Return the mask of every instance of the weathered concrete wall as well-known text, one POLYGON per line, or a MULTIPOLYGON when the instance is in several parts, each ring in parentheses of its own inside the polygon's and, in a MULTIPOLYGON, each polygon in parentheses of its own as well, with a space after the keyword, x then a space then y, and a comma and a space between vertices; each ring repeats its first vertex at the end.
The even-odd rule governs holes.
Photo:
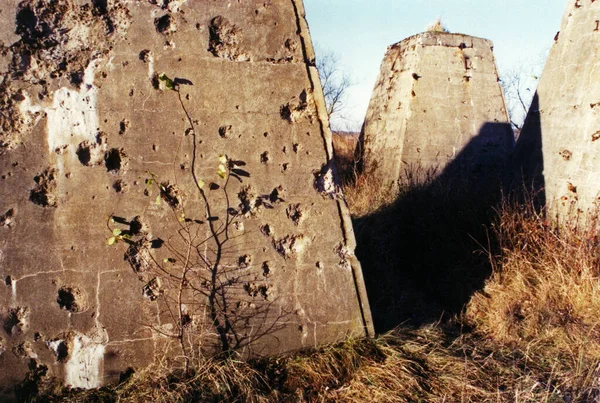
POLYGON ((597 71, 600 61, 600 3, 592 0, 569 0, 563 17, 560 31, 548 57, 532 106, 517 144, 516 155, 517 166, 524 171, 528 181, 535 180, 538 187, 544 187, 546 202, 552 216, 571 217, 571 213, 579 213, 582 218, 589 213, 596 212, 600 198, 600 82, 597 71))
POLYGON ((475 142, 478 147, 470 147, 470 155, 462 155, 464 165, 474 172, 484 167, 503 165, 513 141, 508 118, 494 60, 491 41, 464 35, 439 32, 427 32, 410 37, 389 47, 383 61, 378 81, 375 86, 363 128, 361 141, 364 151, 364 169, 375 171, 387 184, 403 178, 407 170, 422 176, 434 177, 440 174, 449 162, 456 160, 470 143, 475 142), (486 123, 497 123, 485 128, 486 123))
POLYGON ((140 367, 166 355, 182 366, 182 354, 193 359, 228 347, 248 356, 283 352, 370 333, 372 326, 359 263, 354 256, 354 238, 347 210, 337 191, 335 174, 331 169, 332 146, 323 99, 301 0, 244 2, 215 0, 129 1, 41 0, 2 2, 0 78, 0 273, 5 284, 0 289, 0 384, 9 395, 9 388, 26 378, 32 382, 54 376, 75 387, 94 387, 117 379, 126 366, 140 367))

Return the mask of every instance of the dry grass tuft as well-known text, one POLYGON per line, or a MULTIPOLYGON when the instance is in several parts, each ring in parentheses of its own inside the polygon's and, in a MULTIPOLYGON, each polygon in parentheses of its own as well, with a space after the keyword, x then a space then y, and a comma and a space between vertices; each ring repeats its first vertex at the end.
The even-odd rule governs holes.
MULTIPOLYGON (((549 223, 530 206, 504 203, 499 213, 501 219, 495 228, 501 248, 501 254, 494 259, 495 269, 483 292, 473 296, 466 313, 466 319, 481 333, 498 343, 511 346, 527 355, 537 366, 541 366, 557 390, 572 390, 572 401, 588 401, 591 392, 597 398, 600 385, 600 285, 600 237, 596 231, 549 223)), ((589 228, 596 227, 592 222, 589 228)))
POLYGON ((441 18, 439 18, 427 28, 427 31, 438 32, 443 32, 448 33, 449 31, 443 24, 441 20, 441 18))

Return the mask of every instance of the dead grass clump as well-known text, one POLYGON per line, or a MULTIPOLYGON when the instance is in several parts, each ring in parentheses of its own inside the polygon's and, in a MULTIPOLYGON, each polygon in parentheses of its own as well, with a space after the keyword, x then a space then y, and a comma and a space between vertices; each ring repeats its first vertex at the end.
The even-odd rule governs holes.
POLYGON ((441 32, 448 33, 449 31, 444 25, 441 20, 441 18, 439 18, 427 28, 427 31, 436 32, 441 32))
POLYGON ((357 167, 358 158, 356 152, 360 133, 346 132, 332 132, 332 141, 334 152, 334 158, 342 184, 351 183, 356 177, 358 172, 357 167))
POLYGON ((371 214, 380 209, 385 208, 393 203, 396 198, 396 192, 393 188, 392 184, 385 185, 381 179, 377 175, 370 173, 361 173, 356 176, 355 180, 345 182, 343 189, 344 195, 349 207, 352 217, 362 217, 371 214))
POLYGON ((573 390, 573 401, 588 401, 589 394, 600 387, 600 316, 600 238, 591 225, 590 230, 549 223, 531 207, 505 203, 500 210, 500 219, 495 228, 501 248, 501 255, 494 259, 494 270, 483 291, 473 297, 466 311, 466 318, 475 328, 477 332, 501 344, 510 346, 528 357, 530 364, 533 360, 548 381, 553 383, 557 389, 573 390))

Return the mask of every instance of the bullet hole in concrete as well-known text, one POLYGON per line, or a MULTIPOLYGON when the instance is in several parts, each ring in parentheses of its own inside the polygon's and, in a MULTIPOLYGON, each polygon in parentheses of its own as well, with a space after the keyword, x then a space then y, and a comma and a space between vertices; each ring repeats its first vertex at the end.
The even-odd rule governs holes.
POLYGON ((54 152, 58 155, 62 155, 68 149, 69 145, 67 144, 60 146, 55 148, 54 152))
POLYGON ((250 186, 245 186, 238 194, 238 198, 240 201, 239 209, 241 213, 247 216, 257 214, 262 208, 273 209, 277 203, 284 201, 283 196, 283 186, 276 187, 270 194, 261 195, 257 197, 254 194, 250 186))
POLYGON ((274 229, 270 224, 266 224, 262 226, 261 227, 260 229, 262 234, 266 236, 270 236, 274 235, 274 229))
POLYGON ((320 193, 324 197, 335 198, 338 194, 338 187, 335 182, 333 174, 333 170, 329 163, 322 166, 321 171, 314 172, 315 179, 314 184, 315 190, 320 193))
POLYGON ((600 131, 598 131, 592 135, 592 141, 594 142, 600 139, 600 131))
POLYGON ((309 243, 309 239, 302 234, 297 235, 289 235, 285 237, 278 240, 273 239, 273 246, 276 251, 286 259, 300 255, 304 252, 309 243))
POLYGON ((211 20, 209 27, 209 46, 208 51, 212 53, 215 57, 219 57, 225 59, 235 61, 247 61, 251 59, 243 50, 241 46, 242 38, 242 33, 241 29, 234 25, 226 18, 222 16, 217 16, 211 20))
POLYGON ((152 86, 155 90, 159 90, 160 88, 160 81, 158 77, 158 73, 154 73, 151 79, 151 82, 152 86))
POLYGON ((143 61, 144 63, 148 63, 150 60, 152 56, 152 52, 148 49, 143 49, 145 50, 140 51, 139 56, 139 60, 143 61))
POLYGON ((285 146, 282 148, 282 152, 285 154, 287 154, 287 146, 285 146))
POLYGON ((34 340, 35 342, 39 342, 39 341, 43 340, 44 337, 43 336, 40 332, 35 332, 34 335, 34 340))
POLYGON ((463 76, 464 81, 466 82, 470 82, 471 77, 469 76, 465 76, 467 75, 463 76))
POLYGON ((263 272, 263 276, 265 277, 269 277, 272 273, 271 274, 270 262, 268 261, 266 261, 262 263, 261 267, 263 272))
POLYGON ((151 241, 145 237, 131 244, 127 250, 124 255, 124 260, 127 261, 135 273, 144 273, 150 271, 151 267, 152 257, 149 251, 151 248, 151 241))
POLYGON ((292 147, 293 148, 293 152, 297 154, 299 151, 301 147, 298 143, 294 143, 292 147))
POLYGON ((288 169, 290 165, 289 163, 283 163, 282 166, 282 172, 286 172, 288 169))
POLYGON ((464 57, 464 64, 465 70, 471 70, 472 68, 472 61, 469 57, 465 56, 464 57))
POLYGON ((113 190, 118 193, 124 193, 126 192, 128 188, 128 184, 122 180, 118 179, 120 180, 115 181, 112 186, 113 190))
POLYGON ((129 232, 133 235, 139 235, 143 233, 143 232, 147 232, 148 228, 146 224, 142 219, 141 216, 136 216, 130 221, 129 228, 129 232))
POLYGON ((415 91, 411 91, 411 95, 412 97, 416 97, 416 95, 415 91))
POLYGON ((418 80, 422 77, 418 75, 419 74, 413 73, 412 75, 413 79, 418 81, 418 80))
POLYGON ((269 132, 264 132, 263 135, 265 138, 269 136, 270 135, 269 132))
POLYGON ((296 226, 300 225, 303 222, 304 218, 304 212, 302 208, 301 210, 300 204, 290 204, 286 210, 286 214, 289 219, 293 221, 296 226))
POLYGON ((87 302, 87 296, 83 291, 76 287, 61 287, 58 292, 58 296, 56 301, 59 305, 60 309, 75 313, 83 312, 88 309, 87 302))
POLYGON ((16 33, 21 35, 26 34, 28 39, 33 40, 38 39, 42 37, 42 32, 39 32, 37 28, 38 19, 34 12, 28 7, 22 7, 18 12, 16 16, 16 21, 17 29, 16 33))
POLYGON ((269 201, 274 204, 277 203, 285 201, 283 197, 283 187, 280 185, 272 190, 272 191, 269 195, 269 201))
POLYGON ((27 359, 27 358, 31 359, 35 357, 36 355, 32 347, 30 342, 26 341, 25 341, 13 347, 12 351, 14 355, 18 358, 23 359, 27 359))
POLYGON ((127 130, 130 126, 130 121, 126 119, 123 119, 119 124, 119 135, 124 135, 127 130))
POLYGON ((134 94, 134 89, 130 89, 129 94, 129 95, 131 98, 134 94))
POLYGON ((260 159, 261 163, 266 164, 270 161, 270 158, 269 153, 267 150, 260 155, 260 159))
POLYGON ((107 171, 114 174, 118 174, 122 168, 126 167, 127 161, 127 156, 122 149, 118 149, 114 148, 105 152, 104 157, 105 166, 107 171))
POLYGON ((271 293, 271 286, 265 284, 249 283, 244 284, 244 289, 250 297, 254 297, 261 296, 264 300, 268 300, 271 293))
POLYGON ((16 209, 12 208, 7 211, 7 212, 0 216, 0 226, 2 227, 9 228, 13 228, 14 224, 15 210, 16 209))
POLYGON ((596 107, 600 107, 600 102, 596 103, 591 103, 590 106, 591 109, 595 109, 596 107))
POLYGON ((179 190, 176 186, 171 184, 168 182, 163 182, 160 186, 160 193, 161 197, 170 207, 174 209, 178 208, 181 203, 179 194, 179 190))
POLYGON ((27 307, 18 307, 16 308, 9 308, 5 317, 3 321, 3 327, 5 331, 9 334, 13 336, 24 334, 29 330, 30 324, 30 309, 27 307))
POLYGON ((69 349, 67 343, 63 340, 59 339, 50 340, 45 342, 46 346, 53 352, 58 362, 65 362, 69 355, 69 349))
POLYGON ((230 125, 225 125, 227 126, 222 126, 218 129, 219 135, 222 138, 230 138, 232 135, 232 126, 230 125))
POLYGON ((459 48, 459 49, 463 50, 461 49, 466 49, 467 47, 467 46, 464 42, 462 43, 458 46, 459 48))
POLYGON ((81 142, 78 146, 76 153, 81 164, 85 166, 93 166, 102 164, 107 142, 105 133, 97 133, 95 142, 85 141, 81 142))
POLYGON ((57 170, 54 168, 49 168, 33 178, 37 185, 30 191, 30 201, 43 207, 57 207, 57 197, 54 193, 57 187, 56 178, 57 170))
POLYGON ((317 269, 319 270, 323 270, 324 268, 324 264, 320 261, 319 260, 316 264, 317 269))
POLYGON ((5 281, 6 286, 11 286, 13 281, 11 276, 9 275, 10 276, 6 276, 5 281))
POLYGON ((155 301, 162 293, 161 287, 162 285, 160 278, 154 277, 143 287, 142 292, 143 296, 147 298, 151 301, 155 301))
POLYGON ((156 144, 152 144, 152 151, 156 152, 158 150, 158 146, 156 144))
POLYGON ((154 19, 154 24, 157 32, 162 33, 160 34, 166 35, 176 31, 176 26, 170 14, 165 14, 164 16, 158 17, 154 19))
POLYGON ((238 258, 238 264, 239 268, 244 269, 249 267, 252 263, 252 256, 248 255, 243 255, 238 258))
POLYGON ((239 206, 242 214, 255 214, 260 206, 260 199, 256 198, 250 186, 244 186, 238 194, 238 198, 241 202, 239 206))
POLYGON ((151 240, 150 244, 152 249, 157 249, 161 248, 164 244, 164 240, 160 239, 161 238, 158 238, 151 240))
POLYGON ((564 149, 566 150, 562 150, 559 154, 565 161, 569 161, 572 157, 572 152, 569 152, 571 151, 564 149))
POLYGON ((280 107, 280 115, 282 119, 286 120, 290 123, 295 123, 306 117, 313 118, 311 113, 314 107, 314 101, 312 95, 312 93, 304 89, 297 99, 286 104, 280 107))
POLYGON ((350 259, 353 255, 353 251, 351 251, 345 244, 341 243, 334 248, 335 253, 339 258, 338 267, 348 270, 351 270, 352 268, 350 261, 350 259))
POLYGON ((83 82, 84 77, 84 73, 83 69, 79 69, 81 70, 74 71, 69 73, 69 80, 70 82, 74 87, 79 88, 83 82))
POLYGON ((574 185, 570 182, 568 182, 567 185, 568 190, 573 193, 577 193, 577 186, 574 185))

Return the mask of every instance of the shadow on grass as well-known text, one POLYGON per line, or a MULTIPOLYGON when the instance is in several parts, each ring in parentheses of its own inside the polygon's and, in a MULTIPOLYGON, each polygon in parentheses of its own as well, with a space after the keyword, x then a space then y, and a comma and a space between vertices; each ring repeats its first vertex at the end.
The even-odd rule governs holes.
POLYGON ((402 185, 399 196, 393 204, 368 215, 354 219, 358 246, 357 255, 362 264, 376 331, 384 332, 402 324, 419 326, 449 318, 460 312, 475 292, 482 289, 492 269, 489 253, 495 254, 497 246, 489 229, 496 216, 496 209, 502 199, 503 186, 507 181, 508 155, 513 145, 513 136, 509 124, 487 123, 453 161, 449 163, 439 175, 430 175, 430 179, 417 178, 418 170, 406 169, 407 185, 402 185))

